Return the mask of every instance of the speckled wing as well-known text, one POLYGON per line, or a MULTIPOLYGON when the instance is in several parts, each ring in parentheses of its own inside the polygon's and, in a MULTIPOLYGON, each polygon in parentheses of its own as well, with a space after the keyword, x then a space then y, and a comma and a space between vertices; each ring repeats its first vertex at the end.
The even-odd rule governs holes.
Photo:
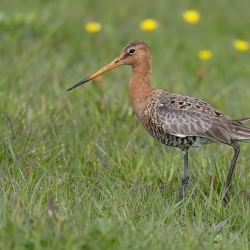
POLYGON ((190 111, 197 112, 201 114, 205 114, 213 116, 219 118, 227 118, 231 119, 231 118, 222 113, 218 110, 216 109, 208 103, 202 100, 195 98, 187 96, 165 92, 166 91, 162 91, 158 98, 159 102, 164 106, 174 109, 190 111))
POLYGON ((233 141, 241 141, 250 142, 250 128, 240 122, 248 121, 250 117, 243 118, 235 120, 222 113, 209 104, 199 99, 170 93, 161 90, 158 94, 157 100, 160 104, 156 113, 162 124, 161 126, 165 133, 171 134, 180 137, 192 136, 205 137, 214 141, 218 141, 224 143, 229 144, 233 141))
POLYGON ((186 110, 177 109, 173 109, 163 105, 160 105, 157 111, 158 116, 162 122, 162 127, 165 132, 179 137, 192 136, 205 137, 215 141, 219 141, 225 143, 230 143, 230 139, 229 132, 226 126, 217 118, 205 113, 205 114, 198 112, 186 110))

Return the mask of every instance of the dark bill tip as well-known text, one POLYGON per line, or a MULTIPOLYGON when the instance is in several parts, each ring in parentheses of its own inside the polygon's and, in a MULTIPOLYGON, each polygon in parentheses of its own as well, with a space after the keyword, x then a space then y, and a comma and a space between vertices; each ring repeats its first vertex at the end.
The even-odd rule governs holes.
POLYGON ((89 82, 89 77, 86 78, 80 81, 74 85, 67 89, 67 91, 69 91, 87 82, 88 80, 89 82))

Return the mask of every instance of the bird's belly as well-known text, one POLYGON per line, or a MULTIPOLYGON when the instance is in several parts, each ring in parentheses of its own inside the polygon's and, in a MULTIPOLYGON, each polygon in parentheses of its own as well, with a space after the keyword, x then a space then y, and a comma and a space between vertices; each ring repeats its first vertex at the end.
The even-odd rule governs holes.
POLYGON ((180 137, 173 135, 165 133, 166 132, 160 133, 156 133, 152 131, 152 133, 150 133, 155 139, 165 145, 180 148, 186 148, 193 147, 198 148, 203 145, 206 144, 212 143, 213 141, 209 139, 203 137, 193 136, 180 137))

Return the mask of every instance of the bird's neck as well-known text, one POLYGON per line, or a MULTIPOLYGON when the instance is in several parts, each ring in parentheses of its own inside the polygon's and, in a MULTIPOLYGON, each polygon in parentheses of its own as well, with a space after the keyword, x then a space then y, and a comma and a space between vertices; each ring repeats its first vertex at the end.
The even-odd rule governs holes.
POLYGON ((136 110, 147 97, 153 89, 150 83, 151 69, 150 61, 148 64, 140 65, 140 67, 133 67, 132 70, 132 74, 129 85, 129 93, 133 108, 136 114, 136 110))

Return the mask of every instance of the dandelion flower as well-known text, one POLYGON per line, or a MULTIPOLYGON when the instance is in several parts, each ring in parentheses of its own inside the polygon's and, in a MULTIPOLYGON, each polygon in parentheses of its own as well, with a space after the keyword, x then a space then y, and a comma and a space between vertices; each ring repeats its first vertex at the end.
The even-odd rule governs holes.
POLYGON ((205 61, 210 59, 212 55, 212 52, 209 50, 202 50, 198 52, 198 55, 200 59, 205 61))
POLYGON ((233 43, 234 48, 237 50, 241 51, 245 51, 249 49, 249 43, 247 41, 241 40, 235 40, 233 43))
POLYGON ((145 31, 150 31, 154 30, 158 28, 158 24, 155 20, 151 19, 146 19, 140 23, 140 28, 145 31))
POLYGON ((186 22, 189 22, 187 23, 193 24, 197 23, 200 19, 200 13, 198 11, 192 10, 189 10, 185 11, 182 15, 182 16, 186 22))
POLYGON ((88 32, 92 32, 90 33, 97 32, 101 29, 101 24, 97 22, 89 22, 85 24, 85 30, 88 32))

